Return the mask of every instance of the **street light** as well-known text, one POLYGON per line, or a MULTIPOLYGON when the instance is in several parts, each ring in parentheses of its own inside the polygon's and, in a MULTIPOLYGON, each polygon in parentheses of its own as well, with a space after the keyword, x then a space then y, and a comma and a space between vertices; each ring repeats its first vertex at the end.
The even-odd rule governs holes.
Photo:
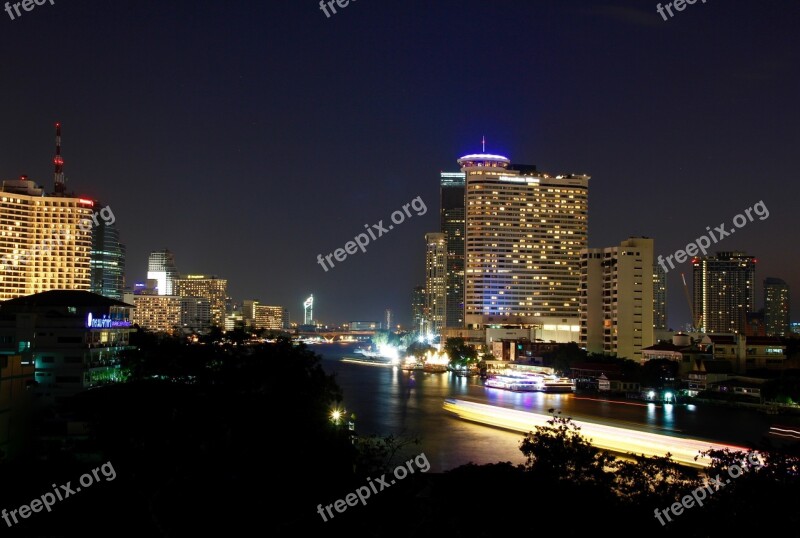
POLYGON ((334 424, 338 425, 344 413, 343 411, 338 409, 334 409, 331 413, 331 419, 334 424))

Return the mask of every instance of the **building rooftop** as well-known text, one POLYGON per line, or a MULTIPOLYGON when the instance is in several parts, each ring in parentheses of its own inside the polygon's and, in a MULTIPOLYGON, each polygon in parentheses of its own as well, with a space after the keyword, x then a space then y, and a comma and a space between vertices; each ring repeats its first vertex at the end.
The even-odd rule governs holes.
POLYGON ((0 305, 0 311, 9 307, 63 307, 115 306, 130 307, 134 306, 126 303, 87 291, 75 290, 52 290, 44 292, 21 297, 4 301, 0 305))

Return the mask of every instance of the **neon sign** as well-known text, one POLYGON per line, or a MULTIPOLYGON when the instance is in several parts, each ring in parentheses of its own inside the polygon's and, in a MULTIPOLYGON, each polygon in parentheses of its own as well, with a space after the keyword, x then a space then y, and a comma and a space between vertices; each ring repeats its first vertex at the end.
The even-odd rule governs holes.
POLYGON ((133 324, 127 320, 119 320, 111 319, 105 316, 103 318, 95 319, 90 312, 87 317, 86 328, 118 328, 129 327, 133 324))

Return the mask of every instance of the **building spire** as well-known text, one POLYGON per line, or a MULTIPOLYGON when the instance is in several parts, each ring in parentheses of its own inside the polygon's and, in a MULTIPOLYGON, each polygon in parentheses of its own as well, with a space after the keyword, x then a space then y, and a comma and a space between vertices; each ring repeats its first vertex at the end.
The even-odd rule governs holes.
POLYGON ((64 178, 63 167, 64 162, 61 153, 61 123, 55 123, 56 131, 56 153, 53 161, 54 165, 54 190, 56 195, 65 195, 66 189, 64 178))
POLYGON ((485 146, 486 142, 485 140, 485 136, 483 136, 482 139, 482 153, 486 154, 485 153, 485 146))

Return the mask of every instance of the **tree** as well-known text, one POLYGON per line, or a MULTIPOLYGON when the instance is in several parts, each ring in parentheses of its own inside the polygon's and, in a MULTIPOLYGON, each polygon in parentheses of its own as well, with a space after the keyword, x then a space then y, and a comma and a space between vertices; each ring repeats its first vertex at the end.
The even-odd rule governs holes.
POLYGON ((535 432, 529 432, 521 441, 520 450, 526 457, 525 469, 550 482, 566 481, 576 483, 591 483, 610 486, 614 476, 605 469, 614 462, 614 457, 609 454, 594 447, 591 442, 580 434, 580 427, 573 422, 571 418, 560 416, 562 412, 549 409, 552 416, 547 422, 548 426, 537 426, 535 432))
POLYGON ((545 363, 551 365, 555 370, 564 375, 569 373, 573 363, 585 361, 588 353, 573 342, 565 345, 558 346, 551 352, 543 356, 545 363))
POLYGON ((640 380, 643 386, 657 388, 674 387, 674 382, 678 375, 679 366, 677 362, 669 359, 654 359, 646 362, 641 368, 640 380))
POLYGON ((466 366, 473 362, 477 362, 478 356, 477 350, 472 346, 467 344, 463 338, 459 337, 447 338, 444 348, 450 359, 451 364, 466 366))
POLYGON ((433 351, 436 349, 434 347, 426 343, 420 342, 412 342, 408 347, 406 351, 407 354, 420 358, 424 357, 429 351, 433 351))

